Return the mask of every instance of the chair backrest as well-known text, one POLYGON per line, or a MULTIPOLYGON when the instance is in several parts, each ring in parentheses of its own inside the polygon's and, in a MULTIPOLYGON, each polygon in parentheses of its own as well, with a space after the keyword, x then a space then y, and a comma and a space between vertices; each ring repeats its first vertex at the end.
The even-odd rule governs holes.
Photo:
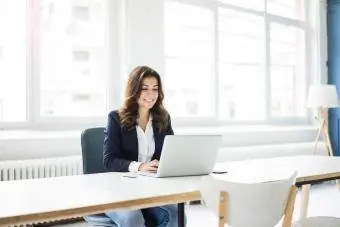
POLYGON ((200 189, 204 203, 220 217, 220 226, 224 226, 225 223, 232 227, 244 227, 248 226, 257 227, 271 227, 276 225, 285 214, 284 226, 290 226, 295 198, 296 192, 295 184, 296 172, 292 173, 288 173, 287 176, 279 180, 264 182, 266 183, 247 183, 227 181, 220 177, 208 176, 203 179, 200 189), (225 207, 222 206, 224 202, 225 207))
POLYGON ((103 164, 103 151, 104 133, 104 129, 106 129, 102 127, 98 127, 96 128, 90 128, 83 131, 81 135, 82 161, 83 159, 83 172, 84 174, 88 174, 106 172, 105 168, 103 164))

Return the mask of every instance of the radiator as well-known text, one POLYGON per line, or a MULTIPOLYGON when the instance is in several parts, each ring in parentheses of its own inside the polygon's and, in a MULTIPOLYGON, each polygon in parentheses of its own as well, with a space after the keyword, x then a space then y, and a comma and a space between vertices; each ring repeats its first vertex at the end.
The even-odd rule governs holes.
MULTIPOLYGON (((82 174, 82 163, 81 156, 65 156, 67 157, 45 158, 40 159, 20 160, 0 161, 0 181, 18 180, 27 179, 43 178, 63 176, 78 175, 82 174)), ((66 223, 74 221, 83 220, 79 217, 77 218, 72 218, 64 220, 58 220, 40 223, 35 223, 29 225, 25 225, 15 226, 13 227, 31 227, 41 223, 43 227, 45 223, 47 227, 48 225, 57 224, 65 222, 66 223)))
POLYGON ((64 157, 48 158, 40 159, 20 160, 16 160, 4 161, 0 162, 0 181, 17 180, 28 179, 43 178, 63 176, 77 175, 82 174, 82 163, 81 156, 68 156, 64 157))

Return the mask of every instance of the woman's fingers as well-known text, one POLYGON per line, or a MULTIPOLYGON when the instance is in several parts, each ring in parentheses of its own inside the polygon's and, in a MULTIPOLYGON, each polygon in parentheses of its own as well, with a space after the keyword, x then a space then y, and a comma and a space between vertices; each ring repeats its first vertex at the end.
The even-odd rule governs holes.
POLYGON ((157 161, 159 160, 154 159, 156 160, 151 161, 150 164, 152 166, 158 167, 159 162, 157 161))
POLYGON ((154 160, 148 163, 142 163, 140 167, 139 166, 139 171, 152 172, 156 172, 158 167, 158 160, 154 160))
POLYGON ((148 166, 147 169, 147 171, 152 172, 156 172, 157 171, 157 167, 152 166, 148 166))

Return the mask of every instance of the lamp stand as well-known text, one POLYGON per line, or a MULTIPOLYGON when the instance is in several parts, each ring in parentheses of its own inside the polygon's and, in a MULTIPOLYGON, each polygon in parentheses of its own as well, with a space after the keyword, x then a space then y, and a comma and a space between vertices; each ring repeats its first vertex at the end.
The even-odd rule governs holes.
MULTIPOLYGON (((334 156, 334 155, 331 144, 328 129, 328 109, 330 108, 322 107, 317 111, 319 111, 319 115, 321 118, 319 129, 317 135, 315 142, 313 153, 314 156, 317 150, 317 146, 322 134, 324 141, 328 154, 328 156, 334 156)), ((336 179, 336 183, 339 190, 340 188, 340 181, 336 179)))
POLYGON ((322 136, 329 156, 334 156, 330 140, 330 138, 328 130, 328 108, 320 108, 319 111, 319 115, 321 118, 320 124, 315 142, 313 153, 314 156, 318 148, 317 147, 317 146, 322 134, 322 136))

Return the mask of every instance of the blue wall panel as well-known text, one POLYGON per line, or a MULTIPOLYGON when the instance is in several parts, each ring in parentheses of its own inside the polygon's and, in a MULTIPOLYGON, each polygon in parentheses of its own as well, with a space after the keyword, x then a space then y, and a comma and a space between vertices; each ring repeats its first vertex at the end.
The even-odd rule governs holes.
MULTIPOLYGON (((328 84, 335 84, 339 95, 340 87, 340 0, 328 0, 327 9, 327 31, 328 41, 328 84)), ((340 142, 339 138, 340 120, 340 108, 331 109, 329 115, 329 127, 331 140, 333 151, 336 155, 340 155, 340 142)))

